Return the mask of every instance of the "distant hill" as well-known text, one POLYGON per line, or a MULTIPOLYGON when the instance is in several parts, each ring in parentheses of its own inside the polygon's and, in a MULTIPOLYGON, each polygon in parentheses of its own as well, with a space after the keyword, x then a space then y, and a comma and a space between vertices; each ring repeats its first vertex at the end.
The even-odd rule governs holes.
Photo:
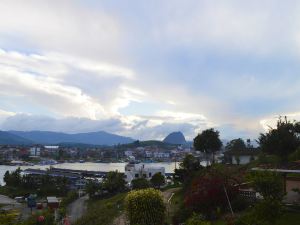
POLYGON ((132 143, 128 144, 124 144, 119 147, 122 148, 134 148, 139 147, 154 146, 161 147, 159 148, 171 149, 175 147, 176 147, 176 145, 168 143, 165 143, 161 141, 153 140, 149 140, 145 141, 136 141, 132 143))
POLYGON ((163 141, 164 143, 175 144, 179 145, 186 144, 186 141, 184 135, 183 136, 182 132, 173 132, 169 134, 163 141))
POLYGON ((74 134, 70 134, 58 132, 40 131, 9 131, 10 134, 16 135, 25 139, 31 140, 33 142, 39 144, 48 144, 71 143, 85 144, 94 145, 110 145, 125 144, 134 142, 134 139, 113 134, 102 131, 96 132, 82 133, 74 134))
POLYGON ((33 143, 33 142, 27 139, 11 133, 4 131, 0 131, 0 144, 3 145, 29 145, 33 143))

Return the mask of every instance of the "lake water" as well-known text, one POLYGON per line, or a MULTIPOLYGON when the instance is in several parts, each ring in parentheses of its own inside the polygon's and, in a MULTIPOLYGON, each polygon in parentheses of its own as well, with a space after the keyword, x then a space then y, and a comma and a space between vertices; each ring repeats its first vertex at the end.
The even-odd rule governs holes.
MULTIPOLYGON (((56 168, 71 169, 78 170, 97 171, 114 171, 118 170, 120 172, 124 172, 126 163, 98 163, 87 162, 83 163, 68 163, 56 164, 52 166, 56 168)), ((45 169, 50 168, 50 165, 45 165, 23 166, 14 166, 0 165, 0 184, 3 185, 3 178, 6 171, 13 171, 17 169, 19 167, 22 169, 32 168, 37 169, 45 169)), ((150 165, 154 167, 165 167, 165 172, 170 173, 174 172, 175 166, 175 162, 169 162, 171 163, 164 162, 162 163, 143 163, 146 165, 150 165)), ((177 164, 177 168, 178 168, 179 164, 178 162, 177 164)))

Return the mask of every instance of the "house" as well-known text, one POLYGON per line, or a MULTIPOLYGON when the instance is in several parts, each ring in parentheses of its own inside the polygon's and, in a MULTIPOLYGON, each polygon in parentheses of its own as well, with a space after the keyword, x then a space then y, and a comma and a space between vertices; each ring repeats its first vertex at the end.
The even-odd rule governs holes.
POLYGON ((31 147, 30 150, 30 156, 37 157, 39 157, 41 152, 41 151, 40 147, 31 147))
POLYGON ((157 173, 161 173, 164 177, 165 175, 165 168, 163 167, 154 167, 147 165, 139 163, 128 163, 125 167, 125 181, 129 183, 134 179, 141 178, 145 178, 149 180, 151 179, 153 175, 157 173))
POLYGON ((238 150, 232 150, 226 151, 222 154, 224 154, 224 161, 225 163, 234 164, 239 164, 243 165, 248 163, 252 161, 257 159, 259 154, 260 154, 260 150, 259 150, 255 148, 246 148, 248 149, 238 150))

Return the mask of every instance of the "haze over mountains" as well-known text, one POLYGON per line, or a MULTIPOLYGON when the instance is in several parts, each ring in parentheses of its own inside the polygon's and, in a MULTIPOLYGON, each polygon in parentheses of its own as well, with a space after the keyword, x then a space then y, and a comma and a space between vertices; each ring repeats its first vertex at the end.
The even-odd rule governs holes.
MULTIPOLYGON (((120 144, 127 144, 131 143, 135 141, 135 139, 118 135, 112 134, 104 131, 83 133, 71 134, 59 132, 43 131, 0 131, 0 144, 24 145, 41 144, 48 145, 71 144, 71 143, 76 144, 101 145, 105 145, 110 146, 120 144)), ((185 138, 182 132, 171 132, 161 143, 179 145, 184 145, 188 143, 185 138)))
POLYGON ((52 144, 69 143, 77 143, 95 145, 107 145, 109 146, 119 144, 125 144, 133 142, 135 140, 131 138, 113 134, 102 131, 96 132, 82 133, 74 134, 70 134, 58 132, 40 131, 2 131, 0 134, 0 144, 49 144, 54 145, 52 144))

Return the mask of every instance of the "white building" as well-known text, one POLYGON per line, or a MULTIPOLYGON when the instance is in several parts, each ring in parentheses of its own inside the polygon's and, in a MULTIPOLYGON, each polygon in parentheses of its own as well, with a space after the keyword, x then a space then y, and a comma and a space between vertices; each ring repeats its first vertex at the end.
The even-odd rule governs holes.
POLYGON ((161 173, 164 177, 165 175, 165 168, 163 167, 151 167, 151 166, 139 163, 139 164, 134 163, 130 163, 125 166, 125 178, 126 182, 131 183, 132 180, 135 179, 139 178, 143 178, 143 177, 149 180, 151 179, 153 175, 157 173, 161 173))
POLYGON ((40 156, 40 147, 31 147, 30 150, 30 156, 40 156))

